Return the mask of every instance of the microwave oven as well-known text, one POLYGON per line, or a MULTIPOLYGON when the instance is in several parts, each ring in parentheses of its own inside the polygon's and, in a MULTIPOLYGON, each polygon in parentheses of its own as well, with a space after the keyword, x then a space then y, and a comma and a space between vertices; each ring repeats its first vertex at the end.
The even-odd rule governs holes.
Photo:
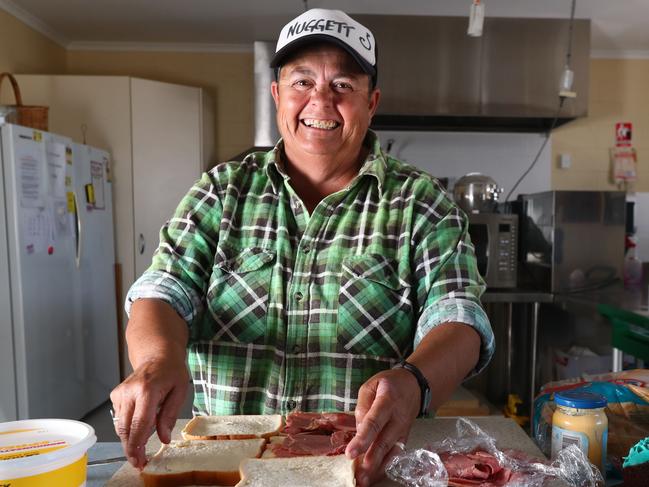
POLYGON ((619 191, 588 191, 558 190, 525 195, 521 196, 520 229, 521 279, 525 280, 524 285, 530 285, 537 289, 554 293, 575 292, 603 287, 620 279, 623 273, 626 205, 626 193, 619 191))
POLYGON ((518 215, 514 214, 480 213, 468 214, 469 224, 469 235, 474 246, 479 271, 489 288, 513 288, 517 286, 518 244, 518 215))

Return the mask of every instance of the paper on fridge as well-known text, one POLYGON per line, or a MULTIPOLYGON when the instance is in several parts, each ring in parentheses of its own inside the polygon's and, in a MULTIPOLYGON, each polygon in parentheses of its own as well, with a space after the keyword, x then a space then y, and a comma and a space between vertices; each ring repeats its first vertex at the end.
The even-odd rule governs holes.
POLYGON ((65 198, 66 176, 66 145, 62 143, 52 142, 48 142, 46 145, 46 157, 48 170, 49 190, 51 196, 55 198, 65 198))
POLYGON ((28 255, 45 252, 51 237, 51 217, 48 209, 38 208, 26 208, 20 214, 22 222, 25 250, 28 255))
POLYGON ((42 153, 37 146, 26 145, 22 147, 23 151, 17 157, 19 173, 19 181, 21 193, 20 203, 22 208, 43 208, 45 204, 46 189, 44 171, 44 166, 42 163, 42 153))

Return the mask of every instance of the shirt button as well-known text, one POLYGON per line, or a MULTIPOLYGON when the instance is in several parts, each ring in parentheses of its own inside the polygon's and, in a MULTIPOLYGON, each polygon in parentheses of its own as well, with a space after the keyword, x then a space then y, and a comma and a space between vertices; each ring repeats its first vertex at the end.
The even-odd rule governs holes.
POLYGON ((294 345, 293 349, 293 353, 300 353, 302 349, 300 345, 294 345))
POLYGON ((292 400, 288 400, 290 401, 287 401, 287 407, 289 410, 293 410, 295 409, 297 405, 296 401, 292 400))
POLYGON ((308 254, 309 253, 311 249, 309 245, 305 245, 303 248, 303 252, 306 254, 308 254))
POLYGON ((304 295, 300 292, 296 292, 294 295, 295 300, 299 302, 300 301, 302 300, 303 296, 304 295))

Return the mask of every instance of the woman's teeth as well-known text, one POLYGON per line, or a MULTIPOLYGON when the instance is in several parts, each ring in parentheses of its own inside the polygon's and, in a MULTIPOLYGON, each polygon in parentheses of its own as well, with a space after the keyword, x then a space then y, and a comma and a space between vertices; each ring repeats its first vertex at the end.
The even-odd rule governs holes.
POLYGON ((304 119, 301 121, 306 125, 310 127, 318 128, 320 129, 331 130, 339 126, 338 122, 331 120, 304 119))

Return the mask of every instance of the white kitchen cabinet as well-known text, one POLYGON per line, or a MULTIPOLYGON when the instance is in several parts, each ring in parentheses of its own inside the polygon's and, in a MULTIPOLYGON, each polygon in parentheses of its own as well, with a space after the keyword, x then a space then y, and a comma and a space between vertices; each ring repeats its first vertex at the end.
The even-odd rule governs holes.
MULTIPOLYGON (((76 141, 108 150, 112 156, 113 191, 116 259, 121 265, 121 299, 125 297, 127 290, 134 281, 149 265, 153 252, 157 246, 159 229, 171 215, 182 197, 205 169, 213 165, 214 137, 214 103, 204 89, 129 77, 112 76, 44 75, 17 75, 23 98, 31 104, 50 106, 50 131, 70 137, 76 141)), ((125 370, 130 370, 123 353, 125 370)))

